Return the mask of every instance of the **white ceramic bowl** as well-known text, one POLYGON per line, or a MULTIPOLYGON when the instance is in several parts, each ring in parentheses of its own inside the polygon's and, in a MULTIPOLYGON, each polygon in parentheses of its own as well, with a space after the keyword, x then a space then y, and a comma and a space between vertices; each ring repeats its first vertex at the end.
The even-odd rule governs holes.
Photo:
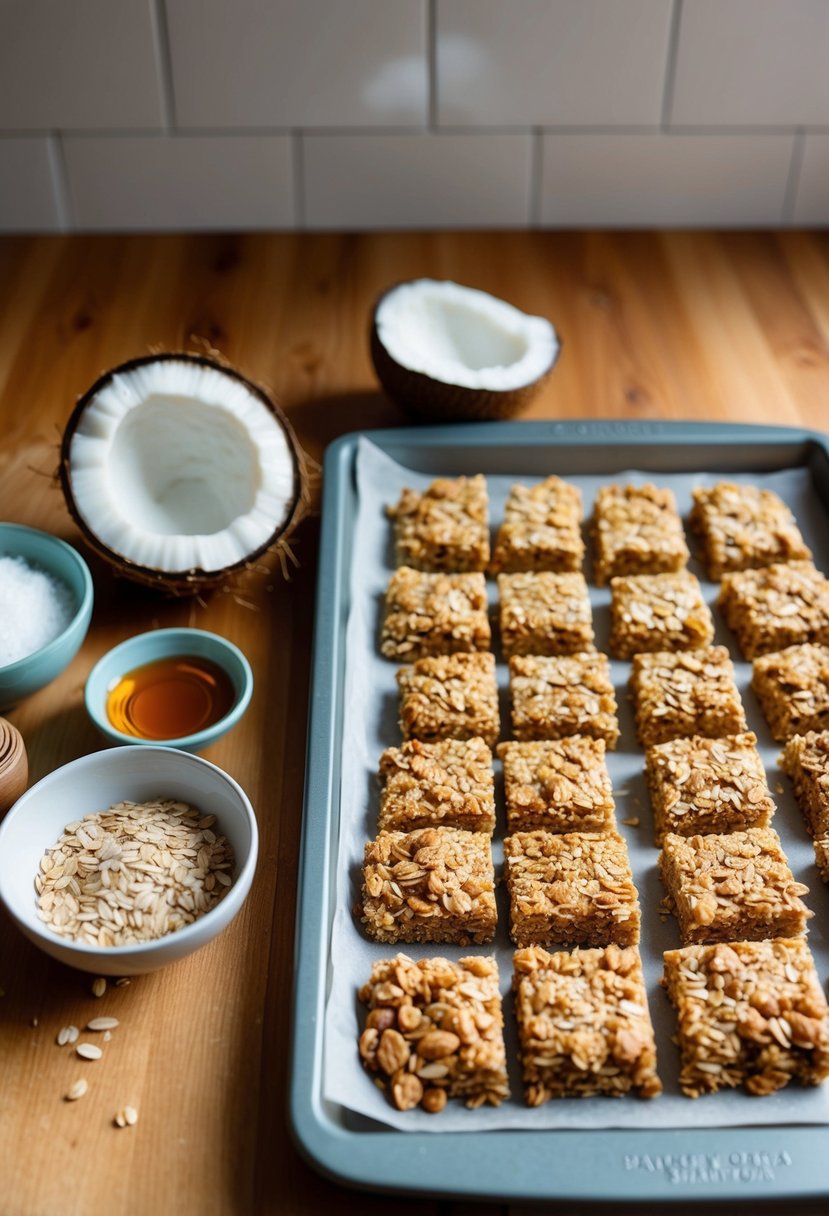
POLYGON ((47 954, 71 966, 100 975, 123 976, 153 971, 196 951, 220 933, 237 914, 249 893, 256 865, 258 846, 257 822, 251 803, 239 785, 218 767, 190 753, 162 747, 130 746, 90 754, 59 768, 31 787, 14 805, 0 825, 0 899, 20 929, 47 954), (124 799, 139 802, 156 798, 174 798, 192 803, 205 814, 216 814, 219 828, 231 844, 235 858, 233 882, 223 900, 194 922, 153 942, 109 948, 89 946, 55 935, 37 916, 34 880, 42 856, 57 840, 66 824, 124 799))

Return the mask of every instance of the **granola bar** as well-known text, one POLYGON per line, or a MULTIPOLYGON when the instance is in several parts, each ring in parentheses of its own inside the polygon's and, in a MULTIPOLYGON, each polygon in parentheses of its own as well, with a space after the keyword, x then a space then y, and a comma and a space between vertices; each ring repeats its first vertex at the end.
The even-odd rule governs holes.
POLYGON ((829 580, 808 561, 775 564, 755 569, 724 575, 717 603, 726 622, 735 633, 743 656, 748 659, 804 642, 829 642, 829 580))
POLYGON ((375 840, 366 844, 364 858, 361 921, 368 937, 377 942, 439 942, 463 945, 493 941, 496 924, 493 865, 490 840, 485 834, 444 827, 429 827, 405 833, 381 831, 375 840))
POLYGON ((710 610, 704 600, 698 578, 683 569, 675 573, 648 575, 617 576, 611 579, 611 628, 609 648, 614 658, 627 659, 638 653, 673 649, 688 650, 709 646, 713 640, 714 628, 710 610))
POLYGON ((501 643, 505 657, 521 654, 554 655, 584 652, 592 649, 594 637, 590 602, 586 580, 580 572, 556 573, 529 572, 498 575, 501 643))
POLYGON ((517 484, 512 486, 505 507, 504 521, 497 534, 492 563, 492 571, 548 571, 559 572, 580 570, 584 554, 584 544, 581 533, 582 501, 579 489, 556 476, 551 476, 541 482, 531 486, 517 484))
POLYGON ((774 739, 783 742, 795 734, 829 729, 829 646, 815 643, 805 643, 759 657, 753 661, 752 688, 759 702, 774 739))
POLYGON ((619 733, 616 701, 607 657, 601 653, 588 652, 569 656, 514 656, 509 661, 513 732, 518 740, 557 739, 579 734, 604 739, 608 749, 614 749, 619 733))
POLYGON ((516 945, 634 945, 639 941, 640 911, 625 842, 617 832, 554 834, 539 830, 515 833, 504 840, 505 874, 510 900, 511 936, 516 945))
POLYGON ((445 478, 437 479, 422 493, 405 487, 397 504, 387 507, 387 514, 394 521, 397 564, 427 571, 484 571, 489 561, 488 497, 485 478, 481 474, 471 477, 445 478))
POLYGON ((815 855, 815 862, 821 878, 824 883, 829 883, 829 838, 824 837, 814 839, 813 843, 815 855))
POLYGON ((400 725, 405 739, 417 738, 427 742, 444 738, 467 739, 480 736, 492 747, 499 734, 499 714, 494 655, 490 653, 474 653, 426 658, 400 670, 397 677, 401 700, 400 725))
POLYGON ((796 735, 789 739, 780 757, 780 765, 792 781, 796 798, 809 834, 815 838, 829 836, 829 730, 820 732, 811 731, 803 735, 796 735))
POLYGON ((663 1090, 657 1073, 654 1033, 649 1013, 639 950, 632 946, 624 949, 612 946, 551 954, 538 945, 515 951, 513 984, 525 1094, 528 1106, 540 1106, 552 1098, 595 1095, 619 1096, 633 1092, 644 1098, 653 1098, 663 1090))
POLYGON ((385 598, 385 610, 380 649, 386 657, 407 661, 429 656, 489 650, 491 640, 484 573, 426 573, 404 566, 397 569, 390 579, 385 598))
POLYGON ((646 751, 646 779, 650 792, 654 816, 655 843, 661 844, 667 831, 681 836, 742 830, 752 827, 767 827, 775 811, 754 732, 715 739, 697 736, 672 740, 649 747, 646 751))
POLYGON ((638 738, 644 747, 685 736, 698 735, 721 737, 741 733, 747 729, 744 711, 735 681, 733 665, 725 647, 715 646, 707 649, 683 652, 638 653, 633 659, 630 684, 633 695, 638 738))
POLYGON ((697 488, 692 491, 693 505, 689 520, 691 528, 701 541, 704 561, 710 578, 718 582, 726 572, 762 567, 779 562, 811 559, 812 554, 805 544, 791 511, 773 491, 724 481, 709 488, 697 488))
POLYGON ((677 571, 684 567, 690 556, 674 496, 670 490, 647 483, 641 486, 612 484, 601 488, 596 498, 592 522, 592 530, 595 546, 594 578, 597 585, 602 586, 614 575, 651 574, 677 571))
POLYGON ((740 832, 688 837, 666 834, 659 860, 659 869, 667 891, 666 906, 676 915, 683 944, 765 939, 780 936, 796 936, 804 932, 806 922, 813 914, 799 897, 808 893, 808 887, 795 881, 776 832, 770 828, 751 828, 740 832))
POLYGON ((487 1104, 496 1106, 509 1096, 498 967, 495 958, 476 956, 451 962, 444 958, 414 960, 400 953, 395 958, 374 963, 369 981, 359 991, 359 1000, 370 1009, 359 1042, 359 1053, 367 1072, 376 1075, 398 1109, 405 1111, 419 1106, 429 1113, 440 1113, 449 1098, 461 1098, 470 1109, 487 1104))
POLYGON ((378 829, 407 831, 430 826, 445 826, 492 834, 495 824, 494 778, 491 751, 483 739, 478 737, 463 741, 453 739, 430 743, 412 740, 386 750, 380 760, 380 777, 383 783, 378 829))
POLYGON ((665 953, 663 982, 678 1017, 678 1043, 681 1055, 680 1087, 690 1098, 742 1085, 755 1096, 768 1095, 794 1080, 813 1087, 829 1076, 829 1012, 809 947, 803 938, 710 945, 692 945, 665 953))
POLYGON ((504 768, 507 825, 509 832, 526 831, 541 828, 551 832, 603 831, 615 828, 614 800, 605 758, 605 740, 582 736, 572 736, 564 739, 548 741, 512 742, 500 744, 497 751, 504 768))

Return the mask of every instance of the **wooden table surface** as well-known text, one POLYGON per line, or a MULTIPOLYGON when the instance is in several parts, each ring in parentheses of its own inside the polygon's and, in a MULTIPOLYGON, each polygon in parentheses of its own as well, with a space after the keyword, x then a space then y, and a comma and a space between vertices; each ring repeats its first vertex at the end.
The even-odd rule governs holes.
MULTIPOLYGON (((829 430, 829 234, 709 234, 579 233, 92 237, 4 239, 0 248, 0 518, 43 528, 81 545, 53 478, 60 432, 76 398, 104 368, 152 350, 215 347, 247 375, 272 387, 312 458, 343 432, 405 422, 378 390, 367 351, 368 318, 375 297, 392 282, 422 274, 476 285, 552 319, 564 341, 559 366, 529 417, 693 418, 788 424, 829 430)), ((95 660, 115 643, 146 628, 189 624, 223 633, 247 651, 258 682, 251 707, 240 726, 204 754, 242 783, 257 810, 261 833, 260 863, 250 898, 232 926, 209 947, 177 965, 93 997, 89 977, 45 958, 0 915, 0 1210, 7 1216, 135 1214, 385 1213, 399 1208, 412 1216, 517 1216, 518 1206, 397 1199, 347 1191, 320 1178, 296 1155, 286 1121, 294 920, 319 519, 312 515, 294 538, 299 567, 286 584, 273 559, 241 585, 200 602, 168 601, 114 577, 102 563, 90 558, 97 593, 92 626, 81 652, 63 675, 10 713, 28 746, 32 780, 103 744, 82 709, 83 681, 95 660), (101 1061, 85 1065, 54 1041, 59 1027, 112 1013, 121 1021, 101 1061), (118 1130, 111 1117, 126 1102, 140 1111, 136 1127, 118 1130), (77 1103, 62 1101, 67 1086, 80 1074, 89 1078, 89 1093, 77 1103)))

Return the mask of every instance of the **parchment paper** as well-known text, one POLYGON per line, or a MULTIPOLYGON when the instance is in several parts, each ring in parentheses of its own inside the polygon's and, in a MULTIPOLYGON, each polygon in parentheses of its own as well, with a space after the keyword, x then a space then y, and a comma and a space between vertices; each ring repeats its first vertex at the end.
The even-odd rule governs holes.
MULTIPOLYGON (((625 836, 642 907, 642 956, 664 1094, 650 1102, 635 1097, 560 1099, 530 1110, 524 1104, 511 995, 512 958, 506 891, 498 886, 498 929, 495 946, 381 945, 365 940, 351 912, 360 894, 360 870, 365 842, 375 836, 379 804, 378 763, 382 750, 401 741, 397 718, 396 662, 382 658, 378 645, 384 593, 394 566, 391 526, 384 513, 385 504, 395 503, 404 485, 423 490, 434 478, 401 467, 368 441, 361 440, 357 463, 359 510, 355 521, 350 613, 348 621, 338 873, 324 1041, 324 1094, 328 1100, 395 1128, 437 1132, 516 1128, 647 1128, 829 1123, 829 1083, 815 1090, 794 1086, 760 1099, 735 1090, 690 1100, 678 1089, 679 1052, 670 1039, 676 1028, 674 1012, 660 984, 663 951, 680 945, 675 919, 661 920, 658 908, 664 893, 657 871, 650 804, 643 777, 644 755, 636 740, 627 689, 630 663, 611 663, 622 728, 617 752, 607 752, 620 830, 625 836), (398 1113, 360 1065, 356 1043, 366 1015, 355 995, 378 959, 392 956, 399 950, 413 957, 495 954, 499 962, 512 1099, 497 1107, 471 1111, 452 1101, 437 1118, 419 1110, 398 1113), (639 816, 640 827, 623 826, 622 820, 639 816)), ((774 744, 750 689, 750 664, 741 661, 729 630, 715 610, 716 642, 729 645, 750 728, 756 733, 777 811, 773 820, 796 878, 812 888, 805 900, 816 915, 809 923, 809 941, 823 982, 829 974, 829 895, 815 868, 813 851, 786 778, 776 765, 780 747, 774 744)), ((732 477, 775 490, 791 506, 820 569, 829 570, 829 539, 826 513, 814 493, 806 469, 732 477)), ((723 475, 639 473, 633 470, 609 477, 577 476, 567 478, 580 487, 588 519, 597 488, 611 480, 651 481, 673 488, 682 515, 687 517, 692 486, 712 484, 723 475)), ((493 531, 501 521, 507 492, 514 481, 531 482, 518 467, 512 476, 487 476, 493 531)), ((590 587, 597 648, 607 652, 610 590, 590 587)), ((497 824, 493 847, 497 880, 502 873, 504 824, 500 763, 496 762, 497 824)), ((502 717, 501 738, 509 738, 507 669, 498 650, 497 627, 494 632, 502 717)), ((703 569, 693 559, 690 567, 702 580, 706 600, 713 605, 719 586, 705 581, 703 569)), ((488 579, 491 606, 497 602, 497 587, 488 579)))

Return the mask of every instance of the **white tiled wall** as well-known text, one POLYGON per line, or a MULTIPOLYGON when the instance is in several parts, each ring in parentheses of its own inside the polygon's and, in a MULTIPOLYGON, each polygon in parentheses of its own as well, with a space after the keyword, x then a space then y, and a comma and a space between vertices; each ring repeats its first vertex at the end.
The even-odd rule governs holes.
POLYGON ((0 231, 582 226, 826 225, 829 214, 829 0, 0 0, 0 231))

